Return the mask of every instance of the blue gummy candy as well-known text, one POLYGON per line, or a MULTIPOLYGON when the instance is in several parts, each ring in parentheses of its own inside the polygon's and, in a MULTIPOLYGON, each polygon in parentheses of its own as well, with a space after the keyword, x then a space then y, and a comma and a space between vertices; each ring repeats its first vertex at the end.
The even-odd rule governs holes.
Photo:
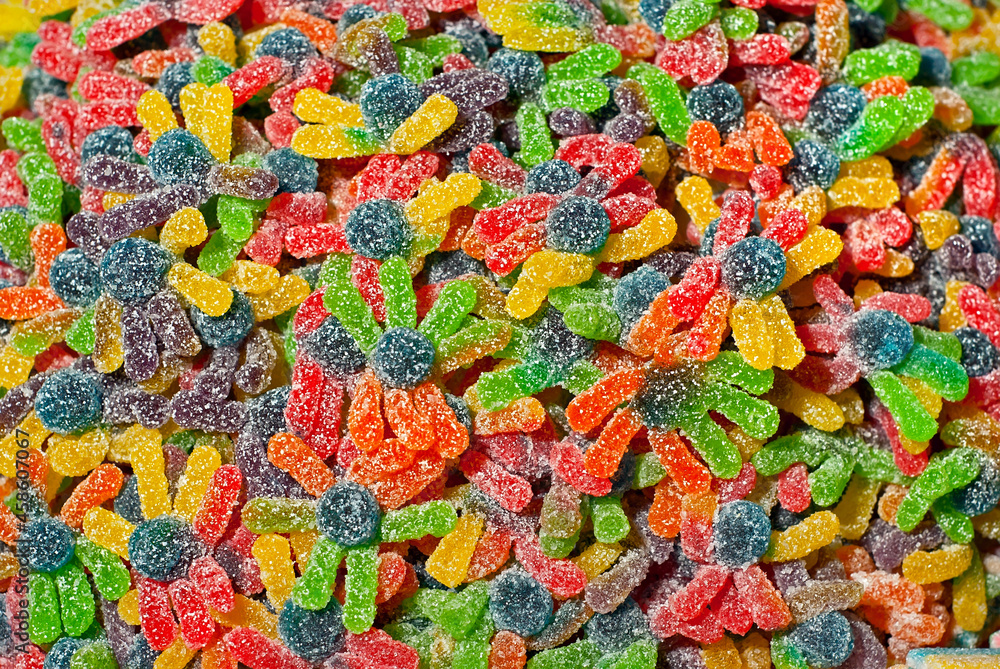
POLYGON ((867 103, 866 97, 860 89, 841 84, 833 84, 819 90, 811 102, 805 121, 806 126, 824 141, 832 141, 836 139, 859 118, 867 103))
POLYGON ((971 241, 975 253, 987 253, 996 257, 1000 252, 1000 245, 995 235, 992 221, 984 217, 978 216, 960 216, 961 233, 971 241))
POLYGON ((523 637, 533 636, 544 629, 551 619, 553 611, 553 599, 548 589, 521 569, 507 569, 489 584, 489 609, 495 625, 498 629, 511 631, 523 637))
POLYGON ((866 309, 859 312, 854 316, 850 325, 850 345, 862 368, 866 371, 871 371, 890 368, 902 362, 912 347, 914 342, 912 327, 902 316, 890 311, 878 309, 866 309))
POLYGON ((960 341, 962 348, 961 363, 969 377, 980 377, 991 373, 1000 363, 1000 353, 985 335, 977 329, 968 327, 957 328, 953 333, 960 341))
POLYGON ((164 515, 138 524, 129 539, 128 546, 131 565, 142 575, 157 581, 170 581, 184 575, 196 555, 198 542, 189 526, 182 520, 172 516, 164 515))
POLYGON ((147 157, 148 166, 153 177, 159 184, 168 185, 181 183, 199 185, 205 182, 208 172, 215 163, 214 157, 199 138, 186 129, 176 128, 163 134, 152 146, 147 157))
POLYGON ((731 84, 723 82, 718 82, 703 86, 697 86, 690 91, 686 102, 689 114, 692 120, 703 120, 710 121, 716 127, 720 134, 724 135, 742 126, 744 117, 744 101, 738 90, 731 84))
POLYGON ((311 358, 324 367, 340 375, 350 374, 359 370, 365 365, 366 360, 364 355, 357 343, 336 317, 331 315, 326 318, 317 329, 305 336, 300 344, 311 358))
POLYGON ((155 661, 161 653, 152 648, 144 635, 139 631, 136 635, 128 652, 126 669, 153 669, 155 661))
POLYGON ((744 567, 756 562, 764 555, 768 548, 772 526, 767 514, 761 506, 744 500, 739 500, 722 505, 717 514, 713 530, 715 558, 718 563, 731 568, 744 567))
POLYGON ((155 87, 155 89, 161 92, 168 100, 173 107, 179 107, 179 96, 182 89, 189 84, 194 83, 194 77, 192 71, 194 62, 183 62, 169 65, 163 71, 155 87))
POLYGON ((46 379, 36 395, 35 402, 36 415, 44 426, 48 429, 61 434, 70 434, 92 426, 101 419, 103 402, 103 389, 98 378, 94 375, 71 369, 62 369, 46 379))
POLYGON ((138 525, 146 520, 141 509, 141 501, 138 490, 138 479, 135 475, 131 475, 126 480, 119 494, 115 497, 113 505, 115 513, 134 525, 138 525))
POLYGON ((818 669, 831 669, 844 663, 853 650, 854 644, 851 627, 844 615, 836 611, 830 611, 816 616, 795 626, 788 634, 788 640, 798 650, 809 665, 818 669))
POLYGON ((172 258, 169 252, 159 245, 146 239, 131 237, 117 242, 109 248, 102 259, 100 267, 100 278, 106 292, 119 301, 125 303, 138 303, 145 302, 162 289, 165 283, 165 276, 172 263, 172 258))
POLYGON ((345 239, 354 251, 364 256, 378 260, 385 260, 404 251, 412 239, 412 232, 402 205, 390 199, 377 199, 363 202, 350 212, 345 225, 345 239))
POLYGON ((73 558, 75 551, 75 541, 73 531, 61 521, 47 517, 41 517, 29 521, 22 529, 18 541, 18 557, 25 562, 31 570, 50 573, 55 571, 66 565, 73 558))
POLYGON ((606 211, 596 199, 580 196, 569 196, 552 209, 545 222, 548 242, 551 247, 559 251, 585 254, 598 252, 602 249, 610 233, 611 223, 606 211))
POLYGON ((917 76, 911 81, 911 85, 951 87, 952 67, 948 58, 941 50, 935 47, 920 47, 921 60, 917 76))
POLYGON ((190 308, 191 323, 204 343, 214 348, 233 345, 241 341, 251 330, 255 322, 255 318, 252 306, 249 301, 241 292, 233 290, 233 303, 226 313, 218 317, 210 317, 193 305, 190 308))
POLYGON ((972 517, 986 513, 995 508, 1000 500, 1000 469, 995 465, 990 457, 979 451, 975 451, 980 461, 980 471, 976 478, 968 485, 953 492, 950 497, 953 505, 960 512, 972 517))
POLYGON ((270 151, 263 159, 262 168, 271 172, 278 178, 279 186, 277 193, 312 192, 316 190, 318 181, 318 165, 314 159, 302 155, 290 148, 286 147, 270 151))
POLYGON ((614 286, 612 306, 621 321, 623 334, 628 333, 658 295, 671 286, 666 277, 649 266, 643 265, 623 278, 614 286))
POLYGON ((101 295, 101 284, 99 270, 86 256, 79 248, 71 248, 58 255, 53 262, 49 274, 50 285, 54 292, 67 304, 74 307, 87 307, 93 304, 101 295))
POLYGON ((363 4, 354 4, 347 8, 337 23, 337 35, 341 35, 348 29, 359 22, 368 19, 377 17, 380 13, 371 6, 363 4))
POLYGON ((786 270, 786 261, 784 253, 780 246, 773 240, 761 237, 748 237, 737 242, 726 250, 722 263, 721 279, 735 299, 743 299, 748 298, 758 300, 777 290, 785 276, 786 270))
POLYGON ((652 637, 646 617, 635 600, 629 597, 611 613, 605 614, 596 613, 585 625, 587 639, 595 643, 604 654, 620 653, 637 640, 652 639, 652 637))
POLYGON ((45 656, 43 665, 43 669, 70 669, 70 662, 74 653, 80 648, 87 644, 87 641, 71 637, 64 637, 58 639, 45 656))
POLYGON ((532 348, 533 357, 538 357, 558 365, 568 365, 591 353, 593 349, 593 342, 588 339, 570 331, 566 326, 562 315, 555 308, 549 308, 545 312, 534 333, 532 348))
POLYGON ((134 139, 131 133, 125 128, 119 126, 111 125, 97 130, 89 134, 84 140, 81 150, 81 164, 85 164, 92 158, 99 155, 106 155, 132 162, 140 162, 140 157, 134 150, 134 139))
POLYGON ((246 402, 247 420, 242 431, 257 435, 266 443, 276 434, 287 430, 284 413, 290 394, 291 386, 280 386, 246 402))
POLYGON ((363 86, 358 101, 366 128, 382 141, 387 140, 399 125, 413 114, 424 101, 424 97, 416 85, 408 78, 400 74, 390 74, 369 80, 363 86))
POLYGON ((255 53, 257 58, 265 56, 276 56, 298 68, 306 59, 318 56, 318 52, 306 35, 296 28, 283 28, 269 34, 262 40, 255 53))
POLYGON ((546 82, 545 67, 537 53, 505 48, 501 48, 492 55, 486 64, 486 69, 502 76, 508 81, 510 94, 518 96, 524 96, 534 92, 541 88, 546 82))
POLYGON ((316 517, 317 527, 325 536, 343 547, 352 547, 365 544, 377 537, 381 517, 378 503, 374 496, 367 488, 351 481, 343 480, 323 493, 316 507, 316 517))
POLYGON ((277 628, 279 636, 289 650, 310 662, 319 662, 342 649, 346 640, 346 634, 342 619, 342 610, 338 601, 332 597, 322 610, 311 610, 302 608, 291 599, 286 602, 279 615, 277 628))
POLYGON ((546 193, 557 195, 567 192, 579 183, 581 179, 580 175, 568 162, 561 160, 551 160, 540 163, 530 170, 527 175, 524 188, 525 193, 546 193))
POLYGON ((395 388, 414 388, 429 377, 433 367, 435 352, 434 344, 423 334, 412 328, 398 327, 387 330, 379 340, 371 356, 370 364, 377 377, 384 383, 395 388))
POLYGON ((785 166, 785 177, 797 193, 811 186, 819 186, 824 189, 828 189, 837 179, 840 169, 840 161, 837 155, 822 145, 811 140, 804 140, 795 144, 793 159, 785 166))

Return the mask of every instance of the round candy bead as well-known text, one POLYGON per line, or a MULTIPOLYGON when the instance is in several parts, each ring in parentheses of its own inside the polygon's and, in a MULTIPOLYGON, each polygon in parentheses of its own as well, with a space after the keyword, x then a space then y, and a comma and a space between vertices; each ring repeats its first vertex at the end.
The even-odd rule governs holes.
POLYGON ((97 376, 72 369, 64 369, 46 379, 35 397, 35 410, 39 419, 46 428, 61 434, 68 434, 82 430, 93 425, 101 418, 103 401, 103 388, 97 376))
POLYGON ((713 528, 714 554, 717 562, 731 568, 745 567, 759 560, 766 553, 770 540, 771 522, 763 508, 756 504, 741 499, 724 505, 718 511, 713 528))
POLYGON ((73 558, 75 543, 73 532, 63 522, 47 517, 33 519, 24 525, 18 540, 18 556, 25 561, 30 569, 42 572, 53 572, 64 566, 73 558))
POLYGON ((78 247, 65 251, 57 256, 52 265, 49 272, 49 279, 52 289, 66 304, 76 307, 86 307, 92 305, 101 295, 101 286, 99 270, 78 247))
POLYGON ((527 175, 524 188, 526 193, 546 193, 557 195, 564 193, 570 190, 580 182, 581 178, 579 174, 568 162, 561 160, 552 160, 541 163, 530 170, 527 175))
POLYGON ((371 356, 370 364, 376 375, 383 383, 395 388, 414 388, 428 378, 433 368, 435 353, 434 345, 425 335, 411 328, 399 327, 387 330, 379 340, 371 356))
POLYGON ((100 278, 105 290, 114 298, 124 303, 137 303, 146 301, 158 292, 164 286, 166 274, 172 263, 170 253, 157 244, 141 238, 130 237, 117 242, 110 247, 102 259, 100 267, 100 278))
POLYGON ((412 235, 403 207, 393 200, 377 199, 364 202, 351 211, 347 219, 344 232, 347 242, 357 253, 378 260, 383 260, 403 252, 411 239, 412 235))
POLYGON ((553 599, 548 590, 540 583, 520 569, 508 569, 502 573, 489 584, 489 607, 490 613, 497 628, 514 632, 521 636, 533 636, 545 628, 551 618, 553 610, 553 599))
POLYGON ((286 602, 278 617, 278 634, 288 649, 297 655, 311 662, 318 662, 341 650, 345 642, 346 632, 343 623, 342 609, 338 601, 331 597, 326 606, 318 611, 301 608, 293 599, 286 602))
POLYGON ((316 508, 316 520, 318 529, 331 540, 344 547, 361 546, 377 536, 381 516, 378 503, 373 495, 367 488, 351 481, 341 481, 323 493, 316 508))
POLYGON ((186 573, 188 567, 196 556, 197 549, 197 541, 189 525, 177 518, 170 516, 162 516, 146 521, 137 526, 129 539, 128 545, 130 562, 140 574, 156 581, 168 581, 173 580, 186 573))
POLYGON ((151 174, 156 181, 164 185, 183 183, 198 185, 203 183, 215 161, 211 153, 202 141, 187 129, 176 128, 166 132, 152 145, 147 158, 151 174))
POLYGON ((191 322, 203 342, 213 347, 229 346, 240 342, 252 329, 255 321, 253 309, 248 299, 238 291, 233 291, 233 301, 226 313, 217 317, 208 316, 194 305, 190 307, 191 322))
POLYGON ((814 617, 809 620, 794 627, 789 633, 788 638, 810 666, 819 669, 828 669, 839 666, 850 656, 854 646, 853 637, 850 624, 842 614, 836 611, 831 611, 814 617))
POLYGON ((350 374, 359 370, 365 365, 366 360, 364 354, 354 339, 335 316, 328 316, 317 329, 310 333, 302 339, 301 345, 311 358, 326 368, 340 375, 350 374))
POLYGON ((602 249, 610 232, 611 223, 606 211, 596 199, 580 196, 569 196, 557 205, 549 214, 545 223, 549 245, 556 250, 572 253, 594 253, 602 249))

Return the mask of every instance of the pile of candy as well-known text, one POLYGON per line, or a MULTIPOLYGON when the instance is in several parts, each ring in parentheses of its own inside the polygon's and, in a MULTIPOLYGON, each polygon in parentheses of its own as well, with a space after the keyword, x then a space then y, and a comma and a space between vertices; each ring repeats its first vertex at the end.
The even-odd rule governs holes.
POLYGON ((0 669, 723 669, 880 669, 909 661, 912 667, 999 666, 968 651, 1000 644, 1000 182, 1000 18, 986 2, 955 0, 382 0, 29 0, 0 6, 0 395, 0 669))

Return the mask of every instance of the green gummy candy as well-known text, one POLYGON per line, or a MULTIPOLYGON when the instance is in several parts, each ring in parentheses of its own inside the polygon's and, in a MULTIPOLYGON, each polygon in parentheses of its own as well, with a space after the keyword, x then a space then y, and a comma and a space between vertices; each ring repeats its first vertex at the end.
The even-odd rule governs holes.
POLYGON ((914 132, 925 124, 932 116, 936 103, 933 95, 927 88, 916 86, 909 89, 900 100, 906 112, 898 129, 888 145, 893 145, 910 137, 914 132))
POLYGON ((376 610, 376 599, 378 584, 378 544, 354 548, 347 551, 346 560, 347 571, 345 585, 345 600, 343 610, 343 625, 354 634, 361 634, 370 629, 375 620, 376 610))
POLYGON ((366 70, 351 70, 336 78, 334 85, 334 92, 339 92, 352 99, 356 98, 360 95, 362 88, 367 81, 371 79, 371 74, 366 70))
POLYGON ((636 456, 636 470, 632 485, 632 489, 642 489, 656 484, 666 476, 666 471, 658 457, 655 453, 649 452, 640 454, 636 456))
POLYGON ((900 100, 894 96, 887 95, 879 98, 866 106, 860 118, 839 138, 837 152, 844 161, 861 160, 870 156, 891 142, 899 129, 907 112, 900 100))
POLYGON ((1000 57, 990 52, 978 52, 969 56, 952 61, 952 83, 958 85, 969 85, 974 86, 987 83, 1000 76, 1000 57))
POLYGON ((891 452, 872 448, 859 448, 854 469, 855 473, 870 480, 895 483, 903 485, 908 483, 909 478, 902 475, 896 466, 891 452))
POLYGON ((220 275, 232 266, 236 258, 242 250, 244 244, 229 237, 221 228, 213 234, 198 255, 197 262, 199 269, 212 276, 220 275))
POLYGON ((483 617, 489 600, 488 589, 488 583, 480 580, 469 585, 461 592, 446 598, 435 608, 435 614, 431 619, 441 626, 449 635, 458 640, 466 639, 483 617))
POLYGON ((80 637, 94 622, 96 606, 89 582, 81 566, 74 559, 54 573, 55 580, 59 596, 62 625, 67 635, 74 637, 80 637))
POLYGON ((14 35, 0 53, 0 65, 7 67, 22 67, 30 65, 31 61, 31 54, 34 48, 41 40, 36 34, 28 32, 22 32, 14 35))
POLYGON ((385 298, 386 319, 385 323, 386 328, 401 327, 412 328, 416 326, 417 316, 416 296, 413 290, 409 269, 405 259, 400 256, 393 256, 385 261, 378 270, 379 279, 385 298))
POLYGON ((509 326, 501 322, 493 320, 478 320, 474 323, 466 326, 454 334, 440 341, 437 346, 438 360, 447 359, 464 351, 475 344, 484 341, 496 340, 509 326))
POLYGON ((215 56, 203 56, 194 63, 191 68, 191 75, 195 81, 210 86, 217 84, 230 74, 236 70, 234 68, 215 56))
POLYGON ((782 472, 793 464, 800 462, 807 462, 808 451, 800 434, 794 434, 781 437, 772 441, 752 456, 751 460, 758 474, 762 476, 772 476, 782 472))
POLYGON ((792 645, 784 634, 778 633, 772 637, 770 646, 771 658, 774 665, 775 669, 809 669, 809 666, 800 651, 793 645, 792 645))
POLYGON ((446 56, 462 52, 463 45, 458 39, 450 35, 438 34, 423 38, 405 41, 402 45, 420 52, 429 58, 434 67, 441 67, 446 56))
POLYGON ((319 282, 327 287, 323 297, 324 304, 348 331, 357 342, 362 351, 368 354, 373 351, 382 333, 381 329, 375 319, 371 309, 350 279, 350 270, 351 260, 347 255, 331 254, 322 266, 319 282))
POLYGON ((435 66, 434 60, 427 55, 417 50, 396 44, 392 46, 398 58, 401 73, 415 83, 420 84, 433 76, 433 70, 435 66))
POLYGON ((452 655, 452 661, 451 665, 452 669, 488 669, 488 663, 490 651, 490 644, 485 641, 471 639, 458 642, 452 655))
POLYGON ((547 70, 548 82, 586 79, 601 76, 617 67, 621 64, 622 57, 620 52, 609 44, 597 43, 587 47, 550 66, 547 70))
POLYGON ((42 119, 29 120, 19 117, 9 117, 0 124, 0 128, 9 147, 24 153, 35 151, 44 153, 46 150, 41 131, 42 119))
POLYGON ((88 309, 83 314, 70 328, 66 333, 65 340, 68 346, 73 350, 82 355, 88 355, 92 354, 95 343, 96 335, 94 327, 94 309, 88 309))
POLYGON ((515 154, 514 159, 523 166, 529 168, 553 158, 554 154, 554 149, 545 114, 539 106, 533 103, 522 103, 515 116, 515 121, 519 134, 522 149, 515 154))
POLYGON ((760 439, 765 439, 771 436, 777 431, 780 419, 776 408, 769 402, 752 397, 746 393, 724 383, 713 383, 706 389, 706 393, 711 397, 710 404, 713 408, 730 420, 740 426, 749 436, 760 439))
POLYGON ((980 457, 970 448, 956 448, 945 452, 932 459, 925 470, 913 483, 897 510, 896 524, 904 531, 910 531, 922 520, 927 511, 935 501, 954 490, 966 486, 978 476, 981 466, 980 457))
POLYGON ((679 426, 683 429, 696 449, 708 465, 711 472, 717 477, 727 479, 737 477, 742 467, 742 457, 738 449, 728 438, 724 430, 706 414, 698 412, 689 412, 680 422, 679 426))
POLYGON ((321 610, 327 605, 332 593, 332 587, 336 581, 337 571, 344 556, 344 550, 337 544, 325 536, 320 535, 317 539, 309 556, 309 560, 305 570, 300 578, 296 580, 292 590, 292 597, 297 604, 303 608, 311 610, 321 610))
POLYGON ((878 397, 886 406, 898 424, 902 434, 913 441, 920 442, 929 440, 937 432, 938 424, 922 405, 914 393, 894 373, 887 371, 878 371, 869 375, 867 379, 878 397))
POLYGON ((382 143, 378 136, 364 128, 344 128, 344 134, 352 148, 356 151, 358 155, 373 155, 382 151, 382 143))
POLYGON ((575 362, 566 375, 561 384, 565 388, 575 395, 577 395, 587 390, 603 377, 603 372, 587 359, 582 359, 575 362))
POLYGON ((974 537, 974 527, 970 517, 956 509, 949 498, 945 496, 938 499, 933 503, 930 510, 936 522, 942 529, 951 541, 964 544, 971 543, 974 537))
POLYGON ((630 523, 622 508, 620 497, 614 496, 591 498, 591 516, 593 521, 595 538, 601 543, 613 543, 624 539, 629 533, 631 529, 630 523))
POLYGON ((752 38, 757 31, 759 24, 759 18, 756 12, 750 9, 743 7, 737 7, 730 9, 722 9, 721 24, 724 33, 727 39, 740 40, 746 40, 752 38))
POLYGON ((479 193, 469 206, 477 211, 480 210, 498 207, 517 196, 515 192, 487 181, 481 181, 482 188, 479 193))
POLYGON ((843 74, 848 83, 854 86, 860 86, 885 76, 900 76, 907 80, 912 79, 918 73, 921 58, 919 48, 914 45, 895 41, 889 41, 877 47, 851 52, 844 61, 843 74))
POLYGON ((665 16, 663 26, 663 33, 666 38, 673 41, 679 41, 689 36, 710 22, 715 16, 718 9, 716 5, 698 0, 679 0, 671 5, 665 16))
POLYGON ((20 269, 29 270, 33 264, 33 257, 30 245, 30 228, 25 218, 21 215, 11 210, 0 212, 0 247, 10 262, 20 269))
POLYGON ((609 665, 609 669, 655 669, 658 655, 657 650, 657 646, 648 641, 636 641, 627 648, 609 665))
MULTIPOLYGON (((465 281, 451 281, 446 285, 421 323, 418 330, 436 344, 457 332, 466 316, 475 308, 478 298, 475 288, 469 283, 465 281)), ((409 280, 409 274, 407 269, 407 285, 412 285, 409 280)))
POLYGON ((906 9, 922 14, 942 28, 949 31, 960 31, 969 27, 972 23, 974 18, 973 9, 958 0, 907 0, 906 9))
POLYGON ((963 98, 973 113, 973 123, 979 125, 995 125, 1000 124, 1000 89, 988 89, 974 86, 958 85, 953 89, 963 98))
POLYGON ((588 113, 596 111, 605 105, 610 98, 610 91, 603 81, 596 79, 556 81, 549 82, 541 91, 541 101, 545 109, 549 111, 565 107, 570 107, 588 113))
POLYGON ((282 498, 269 498, 259 497, 248 501, 242 512, 241 519, 246 528, 256 534, 283 533, 316 529, 315 500, 282 498))
POLYGON ((601 657, 601 652, 596 644, 587 640, 578 640, 570 645, 546 650, 540 652, 528 660, 527 669, 593 669, 597 667, 601 657))
POLYGON ((578 530, 575 534, 567 538, 557 537, 541 532, 539 536, 539 541, 541 549, 544 555, 550 558, 557 559, 562 559, 568 557, 576 547, 579 541, 580 533, 578 530))
POLYGON ((933 350, 919 344, 915 344, 902 362, 893 369, 896 373, 914 377, 923 381, 936 393, 950 401, 960 401, 968 392, 969 382, 966 372, 960 363, 933 350))
POLYGON ((52 643, 62 635, 62 626, 60 618, 58 592, 54 576, 37 572, 29 575, 29 637, 32 642, 38 644, 52 643))
POLYGON ((453 506, 443 500, 436 500, 422 504, 412 505, 399 510, 387 512, 382 521, 381 529, 382 541, 387 542, 396 542, 421 538, 428 535, 432 535, 440 538, 451 532, 454 528, 457 521, 457 515, 453 506))
POLYGON ((395 13, 390 13, 386 22, 382 27, 385 32, 391 41, 395 42, 406 38, 408 34, 408 27, 405 19, 401 14, 395 13))
POLYGON ((962 353, 961 343, 953 333, 947 332, 940 332, 921 326, 913 326, 914 342, 937 352, 957 362, 961 361, 962 353))
POLYGON ((487 411, 497 411, 504 408, 514 401, 550 387, 557 370, 549 363, 542 361, 534 361, 510 367, 497 371, 482 374, 476 384, 478 398, 487 411))
POLYGON ((271 200, 267 199, 255 201, 228 195, 220 195, 217 204, 217 215, 221 230, 233 241, 245 243, 250 238, 254 231, 255 216, 266 208, 271 200))
POLYGON ((749 365, 740 354, 734 351, 723 351, 718 354, 716 358, 706 363, 706 368, 710 375, 720 381, 738 386, 751 394, 758 395, 765 393, 773 386, 774 374, 771 369, 758 370, 749 365))
POLYGON ((69 669, 118 669, 118 663, 112 650, 108 644, 102 641, 95 641, 78 648, 72 655, 69 664, 69 669))
POLYGON ((607 305, 590 303, 592 304, 573 304, 564 311, 564 321, 567 327, 571 332, 590 339, 617 342, 621 332, 621 323, 614 309, 607 305))
POLYGON ((809 474, 808 478, 813 499, 818 505, 826 507, 834 505, 841 497, 850 479, 853 469, 853 463, 848 461, 839 454, 832 454, 824 460, 820 467, 809 474))
POLYGON ((111 601, 116 601, 128 592, 130 585, 130 575, 128 570, 117 555, 111 551, 90 541, 83 536, 77 540, 75 552, 77 556, 93 577, 95 585, 103 597, 111 601))

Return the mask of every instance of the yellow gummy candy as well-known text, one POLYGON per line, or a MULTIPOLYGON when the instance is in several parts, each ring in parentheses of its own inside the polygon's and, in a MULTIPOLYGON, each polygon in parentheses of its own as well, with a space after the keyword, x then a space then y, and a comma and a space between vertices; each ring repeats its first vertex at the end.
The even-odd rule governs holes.
POLYGON ((143 514, 146 519, 152 519, 170 512, 169 484, 165 474, 165 461, 162 448, 162 436, 158 430, 146 428, 135 424, 119 436, 128 450, 132 466, 138 481, 138 493, 143 514))
POLYGON ((913 272, 914 266, 912 259, 896 250, 892 248, 886 248, 886 260, 882 266, 871 273, 881 276, 892 278, 898 278, 907 276, 913 272))
POLYGON ((194 449, 188 459, 184 473, 179 482, 178 489, 174 502, 174 513, 187 521, 191 522, 201 503, 212 476, 221 464, 221 456, 215 448, 203 443, 194 449))
POLYGON ((87 512, 82 523, 84 535, 91 541, 115 553, 124 559, 128 560, 128 541, 135 529, 134 525, 117 514, 101 507, 94 507, 87 512))
POLYGON ((858 540, 866 532, 882 483, 869 480, 855 475, 851 480, 839 502, 833 510, 840 522, 840 531, 843 538, 850 540, 858 540))
POLYGON ((445 226, 449 225, 448 217, 452 211, 459 207, 468 205, 479 195, 482 186, 481 181, 472 174, 464 173, 451 174, 443 183, 430 179, 424 182, 417 197, 407 203, 405 210, 407 218, 413 227, 426 232, 438 232, 427 229, 444 218, 445 226))
POLYGON ((806 216, 809 227, 818 225, 826 215, 827 211, 826 204, 826 195, 822 188, 818 186, 810 186, 799 193, 790 203, 790 208, 798 209, 806 216))
POLYGON ((165 133, 178 127, 176 118, 170 103, 164 94, 156 90, 151 90, 144 93, 137 103, 136 110, 139 121, 148 132, 151 140, 155 141, 165 133))
POLYGON ((27 381, 34 364, 34 358, 23 355, 11 346, 6 346, 0 353, 0 386, 11 389, 27 381))
POLYGON ((278 638, 277 627, 277 616, 269 611, 266 604, 246 597, 236 592, 234 599, 234 608, 226 614, 210 608, 210 614, 215 621, 226 627, 250 627, 273 639, 278 638))
POLYGON ((624 550, 619 543, 606 544, 599 542, 594 542, 579 555, 571 560, 583 570, 587 577, 588 581, 605 572, 615 563, 624 550))
POLYGON ((618 263, 643 258, 672 242, 677 230, 676 220, 666 209, 657 209, 648 213, 638 225, 623 232, 610 234, 600 257, 602 262, 618 263))
POLYGON ((836 209, 844 207, 885 208, 899 200, 900 196, 898 186, 892 178, 860 178, 849 176, 838 179, 827 192, 828 209, 836 209))
POLYGON ((729 322, 737 348, 747 363, 756 369, 763 370, 772 368, 774 359, 774 343, 765 321, 763 313, 757 302, 753 300, 745 299, 737 302, 733 307, 730 314, 729 322))
POLYGON ((220 275, 220 279, 228 283, 241 292, 247 294, 262 294, 274 288, 277 284, 281 275, 277 268, 247 260, 236 260, 230 268, 220 275))
POLYGON ((945 304, 943 308, 939 320, 939 328, 941 332, 952 332, 957 329, 966 325, 966 320, 957 302, 958 294, 964 286, 971 285, 967 282, 953 281, 948 281, 945 286, 945 304))
POLYGON ((308 563, 308 560, 319 534, 316 530, 305 530, 307 531, 289 532, 289 540, 292 548, 294 559, 299 568, 300 572, 304 571, 308 563))
POLYGON ((957 544, 948 546, 934 552, 916 551, 908 555, 903 562, 902 569, 904 577, 920 585, 942 582, 957 577, 967 570, 972 562, 973 551, 970 546, 957 544))
POLYGON ((927 210, 917 213, 916 220, 923 233, 927 247, 932 250, 940 248, 948 237, 960 232, 961 226, 957 216, 947 210, 927 210))
POLYGON ((99 429, 93 429, 79 436, 73 436, 53 435, 49 440, 46 454, 51 468, 63 476, 84 476, 97 467, 102 463, 110 445, 110 437, 106 431, 99 429))
POLYGON ((217 317, 226 313, 232 304, 233 294, 228 284, 199 270, 186 263, 175 263, 168 272, 167 277, 168 283, 208 316, 217 317))
POLYGON ((23 70, 19 67, 6 67, 0 66, 0 114, 13 108, 16 104, 20 95, 23 81, 23 70))
POLYGON ((106 192, 102 197, 102 206, 106 212, 117 206, 135 198, 137 195, 112 192, 106 192))
POLYGON ((771 535, 771 544, 765 557, 765 561, 782 562, 799 559, 818 549, 831 543, 839 533, 840 525, 838 517, 832 511, 820 511, 809 516, 800 523, 789 528, 782 532, 773 531, 771 535))
POLYGON ((95 369, 102 374, 109 374, 121 367, 124 362, 124 355, 121 324, 122 314, 122 305, 110 296, 104 293, 96 302, 94 316, 95 339, 92 357, 95 369))
POLYGON ((231 28, 223 23, 211 22, 203 26, 198 32, 198 43, 206 55, 213 56, 230 65, 236 65, 236 41, 235 36, 231 28))
POLYGON ((232 146, 232 125, 233 93, 226 85, 220 83, 209 87, 196 82, 187 85, 180 91, 180 105, 189 130, 202 140, 209 152, 220 162, 229 162, 232 146))
POLYGON ((346 102, 339 98, 325 94, 314 88, 306 88, 297 93, 293 105, 293 113, 302 120, 309 123, 320 123, 326 125, 354 127, 362 127, 364 123, 359 105, 346 102))
POLYGON ((426 570, 432 577, 449 587, 455 587, 465 580, 471 558, 484 527, 484 521, 480 516, 464 515, 458 518, 454 530, 441 539, 434 551, 426 561, 426 570))
POLYGON ((721 216, 721 209, 714 201, 711 187, 706 179, 696 176, 689 176, 676 186, 675 191, 677 200, 690 216, 692 223, 703 233, 712 220, 721 216))
POLYGON ((845 421, 843 411, 837 403, 825 395, 806 389, 782 374, 776 374, 774 387, 767 397, 777 408, 795 415, 809 425, 821 430, 831 432, 842 428, 845 421))
POLYGON ((178 635, 174 642, 165 650, 160 653, 154 662, 153 669, 183 669, 191 660, 198 651, 198 649, 189 649, 183 640, 182 636, 178 635))
POLYGON ((506 311, 516 318, 526 318, 537 311, 547 296, 549 288, 571 286, 576 285, 590 278, 595 265, 593 258, 580 254, 570 254, 546 249, 531 256, 524 264, 520 275, 514 287, 507 296, 506 311))
POLYGON ((267 591, 268 599, 276 609, 281 609, 290 596, 295 579, 295 572, 291 557, 291 550, 288 540, 277 534, 266 534, 258 537, 252 547, 251 551, 260 568, 261 580, 267 591))
POLYGON ((291 146, 296 152, 308 157, 319 159, 344 158, 366 155, 367 151, 363 148, 355 145, 345 132, 345 128, 327 125, 304 125, 295 131, 292 138, 291 146))
POLYGON ((198 209, 191 207, 186 207, 172 214, 163 226, 160 232, 159 242, 163 246, 174 253, 181 254, 188 248, 199 245, 207 239, 208 231, 203 215, 198 209))
POLYGON ((24 434, 27 433, 28 447, 40 450, 45 441, 52 433, 42 425, 34 410, 31 410, 28 414, 15 429, 5 436, 0 442, 0 474, 14 480, 17 474, 16 456, 18 451, 23 445, 24 434))
POLYGON ((786 273, 779 290, 787 288, 823 265, 830 263, 839 257, 843 249, 843 243, 840 236, 835 231, 825 228, 813 228, 802 241, 791 248, 786 254, 786 260, 787 264, 786 273))
POLYGON ((292 274, 287 274, 281 277, 274 288, 260 295, 249 295, 248 298, 253 308, 257 322, 267 320, 285 312, 302 303, 311 291, 308 282, 300 276, 292 274))
POLYGON ((130 590, 118 600, 118 612, 124 621, 130 625, 139 626, 141 622, 138 603, 138 589, 130 590))
POLYGON ((987 602, 985 573, 982 561, 977 551, 973 549, 972 554, 971 565, 953 582, 952 597, 952 611, 956 622, 964 631, 979 632, 985 624, 987 612, 987 602))
POLYGON ((636 140, 635 145, 642 157, 642 170, 654 188, 659 186, 669 169, 670 163, 670 158, 665 141, 661 138, 656 136, 646 136, 636 140))
POLYGON ((739 652, 734 643, 729 637, 723 637, 721 640, 715 643, 703 646, 701 653, 702 659, 705 665, 706 669, 743 669, 743 664, 739 652))
POLYGON ((805 356, 805 350, 795 331, 795 327, 779 295, 773 295, 758 302, 769 332, 774 343, 774 364, 779 368, 789 370, 797 366, 805 356))
POLYGON ((851 177, 865 179, 893 179, 893 171, 892 166, 888 159, 882 156, 874 156, 863 160, 843 163, 842 162, 838 178, 851 177))
POLYGON ((440 94, 434 94, 427 98, 421 106, 410 117, 397 127, 389 139, 387 150, 392 153, 406 155, 411 154, 419 150, 454 124, 458 114, 458 108, 450 99, 440 94))
POLYGON ((771 655, 768 641, 757 632, 754 632, 739 641, 740 656, 743 663, 743 669, 770 669, 771 665, 771 655))

